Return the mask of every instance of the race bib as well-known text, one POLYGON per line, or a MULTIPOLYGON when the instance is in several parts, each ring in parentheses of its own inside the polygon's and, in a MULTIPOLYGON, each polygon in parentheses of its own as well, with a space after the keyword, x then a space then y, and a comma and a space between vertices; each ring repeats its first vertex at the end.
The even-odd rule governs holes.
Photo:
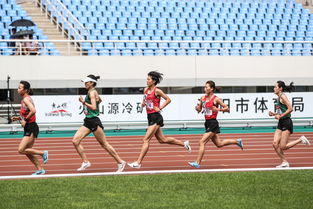
POLYGON ((84 110, 83 111, 86 116, 88 113, 87 107, 84 105, 83 108, 84 110))
POLYGON ((154 107, 153 102, 151 100, 147 100, 146 103, 146 108, 149 109, 153 109, 154 107))
POLYGON ((213 112, 211 108, 205 108, 204 110, 204 114, 207 116, 211 116, 213 112))
POLYGON ((276 113, 278 114, 282 114, 282 112, 279 106, 277 104, 276 107, 276 113))
POLYGON ((211 116, 212 114, 212 109, 211 108, 207 108, 206 106, 206 102, 203 102, 203 110, 204 112, 203 113, 207 116, 211 116))

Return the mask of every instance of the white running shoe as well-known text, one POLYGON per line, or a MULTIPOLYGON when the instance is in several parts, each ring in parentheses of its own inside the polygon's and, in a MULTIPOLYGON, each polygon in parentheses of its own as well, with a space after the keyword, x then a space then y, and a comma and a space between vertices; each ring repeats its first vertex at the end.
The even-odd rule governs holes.
POLYGON ((190 154, 191 150, 191 147, 189 141, 185 141, 184 143, 184 147, 190 154))
POLYGON ((80 165, 82 166, 76 170, 79 171, 81 171, 85 170, 92 165, 91 164, 90 162, 84 162, 80 165))
POLYGON ((275 167, 278 168, 288 168, 289 167, 289 163, 287 162, 283 162, 283 163, 275 167))
POLYGON ((308 139, 304 136, 301 136, 300 138, 302 143, 306 145, 310 145, 310 143, 308 139))
POLYGON ((128 167, 129 166, 133 168, 139 169, 141 166, 142 165, 137 162, 132 162, 134 163, 128 163, 128 167))
POLYGON ((126 163, 125 161, 122 161, 122 163, 116 165, 118 165, 118 168, 116 172, 122 172, 124 170, 126 163))

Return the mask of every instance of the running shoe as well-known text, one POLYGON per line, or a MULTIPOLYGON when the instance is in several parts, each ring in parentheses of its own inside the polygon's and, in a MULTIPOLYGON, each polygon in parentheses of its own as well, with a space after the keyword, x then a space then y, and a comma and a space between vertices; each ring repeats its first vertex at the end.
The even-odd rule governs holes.
POLYGON ((141 166, 142 165, 137 162, 132 162, 134 163, 128 163, 128 167, 129 166, 133 168, 139 169, 141 166))
POLYGON ((82 166, 76 170, 79 171, 83 171, 87 169, 87 168, 91 166, 91 163, 89 162, 84 162, 80 165, 82 166))
POLYGON ((243 150, 244 145, 243 144, 242 139, 238 138, 240 139, 237 139, 237 146, 238 146, 243 150))
POLYGON ((118 168, 116 172, 122 172, 124 170, 126 163, 125 161, 122 161, 122 163, 118 164, 118 168))
POLYGON ((195 161, 193 162, 188 162, 189 165, 196 168, 200 168, 200 165, 195 161))
POLYGON ((191 147, 189 141, 185 141, 184 143, 184 147, 190 154, 191 150, 191 147))
POLYGON ((300 138, 302 143, 306 145, 310 145, 310 143, 308 139, 304 136, 301 136, 300 138))
POLYGON ((288 168, 289 167, 289 163, 288 162, 284 162, 279 165, 275 167, 277 168, 288 168))
POLYGON ((45 165, 48 161, 48 151, 46 151, 48 150, 44 151, 44 153, 42 157, 45 165))
POLYGON ((44 175, 45 174, 45 170, 43 169, 39 170, 38 170, 34 173, 31 175, 44 175))

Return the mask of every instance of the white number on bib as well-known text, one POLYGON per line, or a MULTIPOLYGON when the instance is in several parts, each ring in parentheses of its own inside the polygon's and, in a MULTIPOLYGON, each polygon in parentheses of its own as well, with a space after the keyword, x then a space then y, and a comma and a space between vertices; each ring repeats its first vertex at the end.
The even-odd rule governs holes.
POLYGON ((153 109, 154 107, 153 102, 151 100, 147 100, 146 103, 147 110, 148 109, 153 109))

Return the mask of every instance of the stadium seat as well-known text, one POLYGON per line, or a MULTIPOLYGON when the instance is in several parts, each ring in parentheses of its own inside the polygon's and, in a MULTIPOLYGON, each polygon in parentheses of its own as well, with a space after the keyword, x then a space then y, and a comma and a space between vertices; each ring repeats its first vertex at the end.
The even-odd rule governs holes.
MULTIPOLYGON (((94 40, 165 40, 169 43, 148 44, 144 47, 140 44, 134 45, 126 43, 119 53, 108 53, 113 56, 120 54, 127 56, 131 53, 137 56, 151 54, 151 49, 154 55, 187 55, 191 54, 212 55, 226 55, 225 48, 229 49, 229 56, 247 55, 257 56, 261 55, 272 56, 283 56, 287 54, 283 45, 276 44, 272 47, 262 49, 259 44, 247 44, 235 43, 231 44, 211 43, 171 43, 172 40, 194 40, 198 41, 205 40, 217 40, 221 42, 225 40, 248 41, 313 41, 313 15, 292 0, 285 1, 279 0, 268 0, 256 1, 252 0, 236 1, 208 1, 190 0, 186 1, 156 0, 147 0, 119 1, 111 0, 105 1, 99 0, 90 2, 74 0, 62 1, 90 31, 87 39, 94 40), (139 47, 145 51, 135 49, 139 47), (211 50, 206 52, 206 48, 211 50)), ((14 16, 21 13, 16 4, 4 4, 5 10, 0 8, 1 23, 6 28, 14 16)), ((298 45, 292 45, 290 49, 291 55, 298 56, 304 54, 303 47, 297 51, 298 45)), ((305 53, 307 56, 312 48, 307 46, 305 53)), ((109 45, 107 50, 111 50, 109 45)))

